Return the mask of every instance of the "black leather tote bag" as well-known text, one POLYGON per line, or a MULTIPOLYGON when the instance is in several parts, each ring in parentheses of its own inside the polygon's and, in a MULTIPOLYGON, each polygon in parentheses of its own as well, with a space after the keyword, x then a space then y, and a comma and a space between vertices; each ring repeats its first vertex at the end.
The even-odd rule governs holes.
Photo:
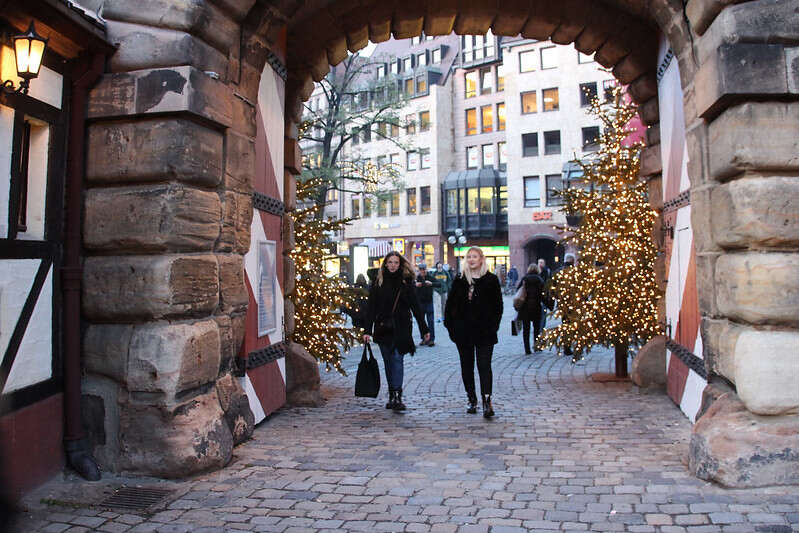
POLYGON ((373 355, 370 343, 365 343, 364 349, 361 361, 360 361, 356 375, 355 392, 355 397, 366 397, 375 398, 378 396, 380 388, 380 375, 377 361, 373 355))

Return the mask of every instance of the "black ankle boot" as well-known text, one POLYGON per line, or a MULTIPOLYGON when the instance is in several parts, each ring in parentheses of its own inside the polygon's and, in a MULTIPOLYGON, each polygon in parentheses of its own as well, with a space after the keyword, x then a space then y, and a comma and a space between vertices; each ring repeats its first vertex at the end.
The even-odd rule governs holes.
POLYGON ((476 395, 472 394, 468 395, 468 407, 466 412, 469 414, 476 414, 477 410, 477 400, 476 395))
POLYGON ((396 391, 389 389, 389 399, 385 406, 386 409, 393 409, 396 404, 396 391))
POLYGON ((395 411, 402 411, 406 410, 406 406, 402 401, 402 389, 397 389, 395 392, 395 402, 392 408, 395 411))
POLYGON ((483 414, 484 418, 490 418, 494 416, 494 411, 491 402, 491 395, 482 394, 482 398, 483 410, 483 414))

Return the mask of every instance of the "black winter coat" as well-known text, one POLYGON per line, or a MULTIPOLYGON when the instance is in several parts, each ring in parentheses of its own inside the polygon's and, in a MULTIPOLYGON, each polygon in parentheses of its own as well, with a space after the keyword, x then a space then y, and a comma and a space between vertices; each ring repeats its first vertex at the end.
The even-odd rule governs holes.
POLYGON ((374 341, 379 344, 393 344, 400 354, 415 353, 415 344, 412 333, 411 312, 415 318, 422 336, 426 335, 429 331, 417 300, 413 284, 411 279, 401 279, 399 275, 384 275, 383 285, 379 286, 376 281, 371 285, 364 324, 365 331, 371 335, 375 322, 389 316, 399 289, 399 298, 393 314, 394 320, 394 327, 393 334, 390 338, 374 337, 374 341))
POLYGON ((541 321, 541 305, 543 300, 544 286, 544 282, 540 276, 532 273, 530 273, 523 278, 519 285, 524 284, 526 296, 525 303, 519 311, 519 318, 524 320, 537 321, 541 321))
POLYGON ((471 303, 468 299, 469 284, 464 275, 460 275, 454 280, 446 303, 444 325, 447 329, 451 340, 457 344, 480 346, 489 346, 498 343, 497 335, 503 312, 503 304, 500 284, 497 276, 489 272, 483 276, 474 280, 474 290, 471 303))

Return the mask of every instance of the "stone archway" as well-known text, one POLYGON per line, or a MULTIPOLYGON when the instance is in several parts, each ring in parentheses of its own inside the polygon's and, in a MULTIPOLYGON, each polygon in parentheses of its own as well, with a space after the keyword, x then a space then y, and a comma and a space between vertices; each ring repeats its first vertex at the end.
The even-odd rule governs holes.
MULTIPOLYGON (((121 45, 106 76, 92 96, 89 158, 98 164, 87 175, 84 242, 87 253, 83 310, 90 323, 84 353, 96 390, 110 405, 122 406, 118 419, 141 418, 132 428, 152 427, 172 438, 172 448, 130 455, 130 448, 145 445, 139 436, 116 432, 102 461, 116 468, 163 475, 155 463, 169 464, 182 474, 222 466, 230 456, 230 442, 213 436, 222 429, 213 385, 222 362, 234 356, 243 306, 241 280, 232 274, 248 246, 255 110, 260 76, 271 50, 287 47, 285 205, 294 208, 294 176, 300 168, 297 129, 302 102, 333 64, 372 41, 427 34, 494 32, 571 43, 595 57, 629 87, 646 125, 658 123, 655 56, 657 28, 666 35, 676 53, 683 79, 697 251, 697 277, 707 369, 738 387, 723 395, 730 411, 746 423, 766 414, 774 435, 799 412, 799 391, 790 385, 799 377, 799 278, 799 232, 796 140, 799 136, 799 76, 796 69, 797 16, 790 1, 692 2, 685 7, 666 0, 566 0, 554 4, 545 0, 392 2, 225 0, 150 0, 133 5, 123 0, 97 0, 109 25, 109 36, 121 45), (172 380, 158 380, 130 353, 146 354, 147 341, 174 344, 172 380), (185 357, 198 357, 203 364, 183 368, 185 357), (118 384, 139 383, 134 395, 118 384), (124 293, 137 294, 137 298, 104 297, 124 293)), ((696 471, 700 476, 727 480, 719 471, 736 458, 716 444, 713 434, 756 442, 771 466, 785 472, 776 482, 799 481, 799 445, 794 441, 768 440, 761 421, 758 435, 730 435, 721 420, 696 434, 696 471)), ((642 167, 651 182, 653 208, 661 208, 659 129, 649 128, 642 167)), ((285 260, 286 280, 292 280, 293 266, 285 260)), ((761 483, 756 475, 739 483, 761 483)), ((293 228, 285 227, 289 247, 293 228)))

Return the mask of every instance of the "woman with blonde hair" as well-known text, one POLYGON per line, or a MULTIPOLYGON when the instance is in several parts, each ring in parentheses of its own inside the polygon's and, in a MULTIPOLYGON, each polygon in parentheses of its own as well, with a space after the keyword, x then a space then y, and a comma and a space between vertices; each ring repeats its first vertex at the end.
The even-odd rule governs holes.
POLYGON ((446 305, 444 324, 457 347, 460 359, 462 378, 467 395, 468 402, 467 413, 474 414, 477 410, 477 400, 474 375, 475 359, 479 375, 483 409, 483 415, 486 419, 495 415, 491 400, 493 378, 491 364, 494 345, 498 342, 497 335, 503 312, 501 288, 497 276, 488 271, 484 255, 479 247, 473 246, 467 251, 463 271, 453 282, 446 305))
POLYGON ((375 280, 370 289, 363 328, 367 332, 363 337, 364 343, 372 341, 372 334, 381 351, 389 390, 389 400, 385 408, 400 411, 407 409, 402 399, 402 390, 404 374, 404 354, 415 352, 415 345, 412 335, 411 313, 413 313, 425 342, 429 341, 430 334, 415 294, 414 285, 415 274, 409 262, 395 250, 385 256, 375 280))

